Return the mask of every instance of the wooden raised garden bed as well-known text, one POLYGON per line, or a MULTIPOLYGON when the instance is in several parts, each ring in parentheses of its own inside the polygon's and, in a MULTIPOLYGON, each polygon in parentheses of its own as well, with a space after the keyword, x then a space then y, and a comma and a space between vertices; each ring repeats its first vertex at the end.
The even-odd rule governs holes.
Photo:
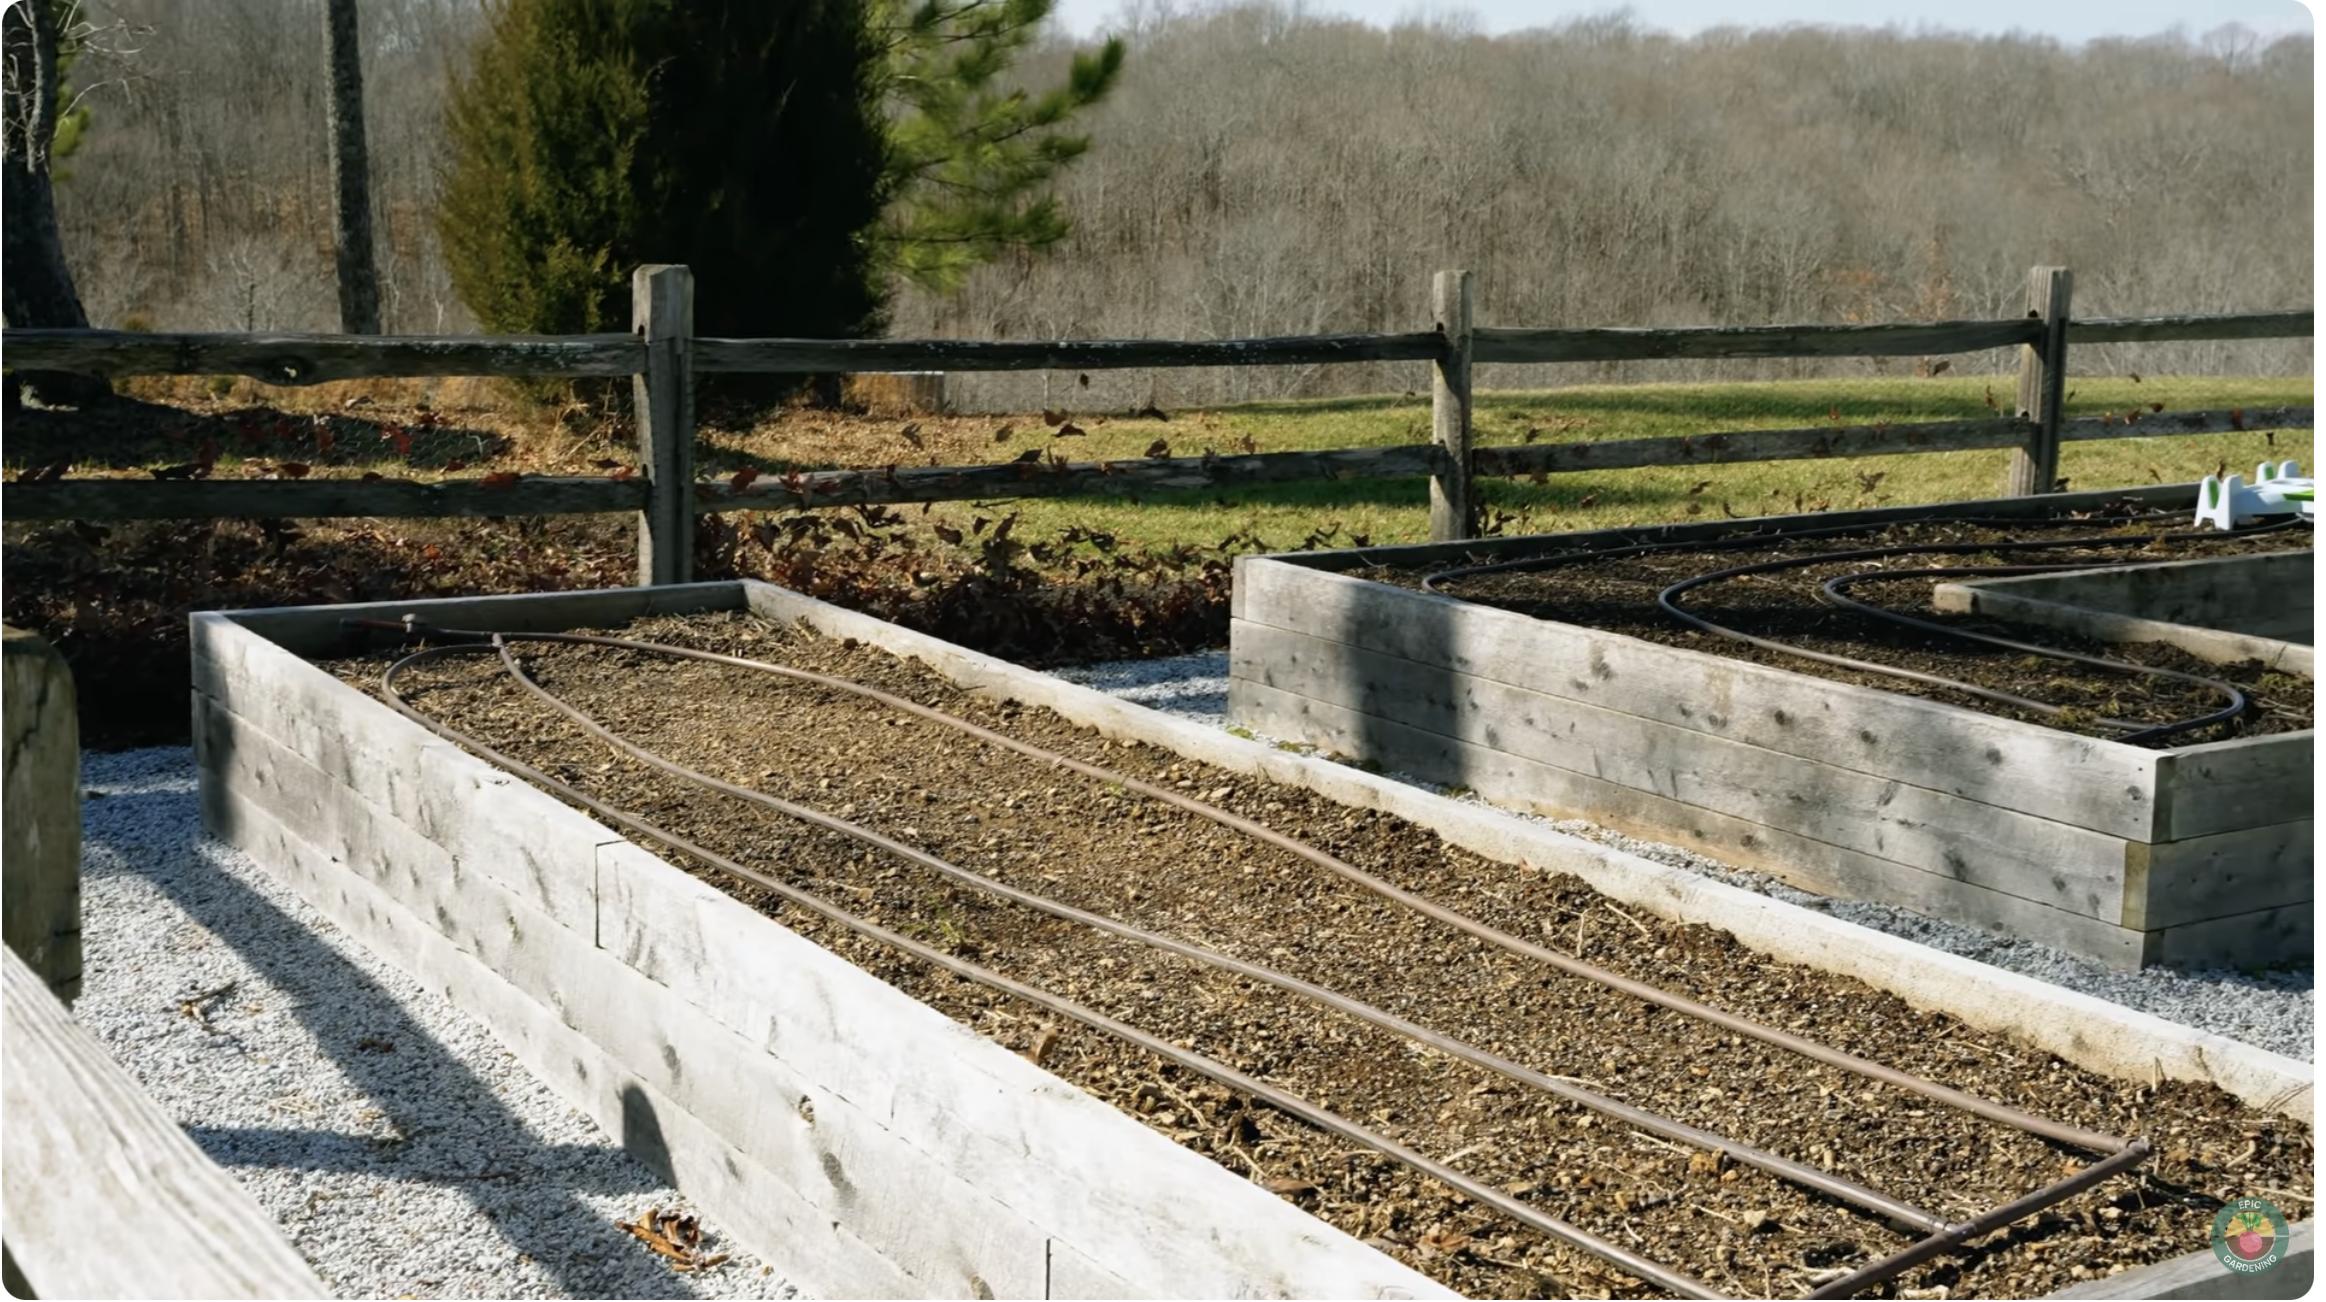
MULTIPOLYGON (((1557 922, 1558 946, 1774 1024, 1815 1006, 1818 1037, 2081 1126, 2178 1127, 2143 1167, 2210 1197, 2309 1163, 2310 1065, 1918 946, 1378 776, 1159 714, 764 584, 718 583, 658 589, 196 615, 194 701, 205 818, 361 940, 488 1025, 527 1067, 692 1197, 720 1227, 819 1296, 1416 1296, 1653 1291, 1284 1113, 1122 1054, 1137 1052, 851 940, 665 850, 659 853, 396 713, 371 690, 382 648, 343 622, 413 616, 440 626, 555 632, 668 616, 660 633, 824 665, 1222 803, 1376 865, 1457 908, 1532 932, 1557 922)), ((1432 1024, 1465 1009, 1517 1021, 1496 1037, 1544 1071, 1585 1073, 1698 1124, 1900 1183, 1957 1215, 2060 1178, 2058 1148, 1680 1017, 1645 1015, 1621 996, 1492 952, 1372 950, 1369 938, 1418 925, 1395 910, 1335 908, 1333 891, 1187 828, 1108 787, 899 741, 914 727, 821 705, 789 734, 765 727, 788 688, 535 645, 524 653, 545 682, 660 748, 702 747, 696 762, 861 820, 911 819, 904 836, 1006 879, 1117 894, 1093 906, 1161 930, 1190 909, 1210 943, 1233 946, 1221 916, 1278 929, 1252 956, 1286 966, 1368 956, 1333 979, 1336 990, 1379 981, 1432 1024), (1043 821, 1087 827, 1079 841, 1026 841, 1043 821), (1982 1156, 1941 1170, 1926 1159, 1943 1148, 1982 1156), (1125 875, 1115 861, 1179 865, 1125 875)), ((934 898, 797 824, 744 822, 658 789, 655 777, 559 734, 555 718, 457 672, 472 656, 410 679, 416 705, 607 798, 676 821, 701 842, 879 910, 888 926, 1064 988, 1380 1126, 1478 1180, 1615 1236, 1634 1224, 1734 1292, 1806 1291, 1822 1271, 1890 1253, 1914 1236, 1712 1153, 1648 1139, 1409 1043, 1386 1054, 1321 1011, 1268 1002, 1242 978, 1194 978, 1149 956, 1114 976, 1110 953, 1002 910, 934 898)), ((1958 1294, 2032 1291, 2177 1255, 2206 1213, 2186 1198, 2138 1203, 2070 1251, 1985 1251, 1958 1294)), ((2128 1196, 2121 1176, 2060 1205, 2081 1218, 2128 1196)))
POLYGON ((2127 969, 2157 963, 2261 965, 2309 961, 2313 949, 2312 730, 2150 747, 1799 670, 1778 657, 1755 663, 1716 638, 1681 645, 1489 606, 1369 578, 1649 539, 1716 541, 1778 526, 1885 526, 1944 514, 2006 517, 2089 509, 2133 495, 2164 508, 2191 500, 2188 487, 2148 490, 1436 545, 1244 558, 1234 592, 1230 710, 1235 724, 1529 811, 1574 818, 1693 850, 1826 895, 1870 900, 2033 940, 2127 969))

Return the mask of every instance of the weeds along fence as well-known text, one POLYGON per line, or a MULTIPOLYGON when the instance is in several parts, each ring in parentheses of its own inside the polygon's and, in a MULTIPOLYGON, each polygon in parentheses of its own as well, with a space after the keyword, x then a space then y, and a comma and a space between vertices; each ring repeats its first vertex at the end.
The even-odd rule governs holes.
POLYGON ((2072 275, 2064 267, 2033 268, 2025 317, 1902 324, 1668 328, 1507 328, 1476 325, 1470 272, 1442 271, 1433 278, 1433 328, 1427 331, 1212 340, 1033 341, 726 339, 693 335, 691 273, 682 266, 647 266, 634 273, 632 333, 552 337, 375 337, 332 335, 156 334, 87 330, 8 330, 0 336, 0 362, 17 370, 104 375, 239 375, 282 386, 381 376, 633 377, 642 474, 626 478, 498 475, 437 481, 392 479, 200 480, 65 479, 0 486, 0 513, 13 520, 489 516, 636 512, 642 585, 688 580, 697 513, 1135 492, 1374 477, 1428 477, 1433 540, 1475 537, 1477 479, 1670 466, 2009 448, 2008 494, 2052 491, 2063 441, 2311 427, 2310 407, 2143 413, 2063 419, 2063 389, 2071 344, 2312 337, 2312 311, 2078 319, 2071 316, 2072 275), (744 484, 696 478, 693 377, 708 373, 836 373, 1304 365, 1427 360, 1433 367, 1432 441, 1384 447, 1076 462, 1050 457, 997 464, 792 472, 744 484), (1472 447, 1472 374, 1475 364, 1726 358, 1937 356, 2015 347, 2021 351, 2015 414, 1991 419, 1759 430, 1581 443, 1472 447))

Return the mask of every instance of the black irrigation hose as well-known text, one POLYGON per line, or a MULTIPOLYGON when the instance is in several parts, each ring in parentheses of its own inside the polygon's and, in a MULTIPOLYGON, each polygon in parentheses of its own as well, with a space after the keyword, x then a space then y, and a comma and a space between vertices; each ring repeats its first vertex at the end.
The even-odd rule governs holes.
MULTIPOLYGON (((1956 691, 2041 715, 2061 717, 2067 708, 1945 676, 1804 648, 1785 641, 1755 636, 1682 609, 1677 598, 1692 589, 1732 578, 1843 561, 1927 554, 1968 554, 2077 547, 2104 548, 2274 532, 2288 521, 2229 532, 2202 530, 1971 543, 1935 543, 1827 552, 1723 568, 1673 583, 1658 594, 1658 604, 1668 617, 1694 629, 1780 654, 1956 691)), ((1844 535, 1915 523, 2017 527, 2124 526, 2171 518, 2178 513, 2158 512, 2112 520, 2057 517, 2029 519, 1965 516, 1876 524, 1864 523, 1757 532, 1710 540, 1660 540, 1448 569, 1423 577, 1423 590, 1451 596, 1440 584, 1492 574, 1542 570, 1590 560, 1658 552, 1738 549, 1844 535)), ((2122 731, 2122 742, 2146 741, 2225 724, 2242 715, 2250 705, 2240 688, 2219 679, 2017 641, 1911 617, 1844 596, 1840 590, 1857 581, 1883 577, 1911 577, 1921 571, 1869 570, 1823 587, 1824 599, 1863 616, 2029 654, 2087 664, 2118 671, 2193 682, 2223 694, 2228 704, 2204 715, 2158 723, 2108 719, 2095 722, 2122 731)), ((2035 572, 2106 567, 2085 563, 2037 567, 1996 567, 1994 572, 2035 572)))
POLYGON ((2090 519, 2070 516, 2026 518, 1968 516, 1819 526, 1793 529, 1757 530, 1710 539, 1657 539, 1606 547, 1596 547, 1451 568, 1424 575, 1420 582, 1421 590, 1451 596, 1437 585, 1498 573, 1512 573, 1554 568, 1573 563, 1666 551, 1706 551, 1739 549, 1798 540, 1842 536, 1916 524, 1956 524, 1996 527, 2126 526, 2182 516, 2177 512, 2152 512, 2135 516, 2090 519))
POLYGON ((2138 1164, 2149 1145, 2062 1125, 1752 1023, 1523 942, 1409 894, 1315 849, 1233 815, 1146 782, 1065 757, 849 680, 736 657, 655 643, 579 634, 505 634, 426 629, 408 619, 401 631, 491 639, 424 649, 388 666, 380 688, 394 708, 435 732, 615 822, 754 884, 862 935, 1117 1037, 1394 1159, 1518 1220, 1681 1296, 1718 1297, 1703 1285, 1486 1187, 1386 1137, 1191 1051, 1178 1049, 1087 1007, 906 939, 798 888, 736 863, 573 788, 417 711, 395 689, 396 674, 417 661, 441 654, 494 650, 520 685, 617 750, 673 774, 857 839, 1004 898, 1298 993, 1387 1029, 1668 1137, 1725 1149, 1738 1160, 1930 1231, 1926 1239, 1819 1289, 1816 1296, 1847 1296, 2138 1164), (1558 968, 1992 1119, 2107 1155, 2059 1182, 1957 1225, 1861 1186, 1596 1095, 1309 983, 1012 888, 818 811, 715 779, 631 744, 531 680, 507 648, 509 639, 610 646, 740 666, 831 687, 880 701, 1027 755, 1134 789, 1283 847, 1507 949, 1535 953, 1558 968))
POLYGON ((395 676, 414 663, 437 656, 496 649, 489 644, 461 643, 422 649, 391 664, 382 674, 381 691, 393 708, 433 732, 603 818, 776 895, 847 930, 966 979, 1016 997, 1145 1050, 1190 1071, 1247 1094, 1291 1116, 1386 1156, 1526 1225, 1583 1250, 1682 1298, 1717 1299, 1726 1296, 1686 1275, 1668 1269, 1520 1201, 1504 1191, 1475 1180, 1372 1129, 1346 1120, 1300 1097, 1267 1084, 1214 1059, 1184 1049, 1081 1004, 907 938, 788 883, 709 850, 640 817, 598 801, 575 788, 415 709, 395 690, 395 676))
MULTIPOLYGON (((1397 886, 1313 846, 1179 792, 1049 750, 852 680, 715 652, 607 636, 546 632, 500 634, 513 640, 601 646, 734 666, 861 696, 1034 759, 1130 790, 1206 819, 1304 859, 1378 895, 1510 952, 1628 995, 1822 1063, 2021 1130, 2062 1145, 2094 1153, 2112 1153, 2124 1147, 2124 1138, 2068 1125, 1906 1073, 1623 976, 1498 929, 1397 886)), ((487 640, 495 633, 371 621, 351 621, 360 625, 417 634, 487 640)))
MULTIPOLYGON (((1982 566, 1936 567, 1895 571, 1876 569, 1838 576, 1820 584, 1821 598, 1840 608, 1907 627, 1968 638, 1994 646, 2113 669, 2123 668, 2128 662, 2012 640, 1995 635, 1958 628, 1894 611, 1847 595, 1845 590, 1861 581, 2054 573, 2093 568, 2087 565, 2065 564, 2048 566, 1982 566)), ((2156 666, 2143 666, 2147 674, 2196 684, 2226 693, 2230 703, 2209 714, 2153 725, 2128 724, 2122 721, 2099 720, 2109 726, 2131 728, 2116 740, 2126 743, 2139 743, 2228 723, 2246 712, 2251 703, 2242 690, 2223 680, 2156 666)))
POLYGON ((1853 1204, 1907 1226, 1939 1233, 1953 1227, 1946 1219, 1845 1178, 1621 1102, 1525 1066, 1371 1005, 1269 968, 1062 903, 966 869, 851 822, 693 769, 620 737, 600 721, 544 688, 515 660, 502 636, 493 638, 505 668, 530 694, 621 754, 676 777, 842 835, 934 871, 959 884, 1066 921, 1073 922, 1296 994, 1362 1021, 1662 1137, 1710 1152, 1724 1152, 1738 1162, 1853 1204))
MULTIPOLYGON (((2150 545, 2156 541, 2206 536, 2195 532, 2153 535, 2105 535, 2056 540, 1914 544, 1821 553, 1745 564, 1702 573, 1667 586, 1657 595, 1658 606, 1673 620, 1714 635, 1794 657, 1945 688, 2052 717, 2066 715, 2066 708, 1954 678, 1802 647, 1786 642, 1753 635, 1683 609, 1678 598, 1693 589, 1740 577, 1842 562, 1871 561, 1911 555, 1952 555, 2055 550, 2068 547, 2103 548, 2150 545)), ((2153 725, 2132 721, 2098 718, 2098 724, 2127 732, 2126 740, 2166 736, 2229 721, 2244 713, 2249 701, 2236 686, 2218 679, 2026 643, 1909 617, 1844 598, 1850 608, 1899 624, 2009 650, 2115 670, 2198 683, 2226 696, 2227 706, 2200 716, 2153 725)), ((1879 577, 1883 572, 1875 569, 1853 577, 1879 577)), ((2102 568, 2081 564, 2066 568, 2102 568)))

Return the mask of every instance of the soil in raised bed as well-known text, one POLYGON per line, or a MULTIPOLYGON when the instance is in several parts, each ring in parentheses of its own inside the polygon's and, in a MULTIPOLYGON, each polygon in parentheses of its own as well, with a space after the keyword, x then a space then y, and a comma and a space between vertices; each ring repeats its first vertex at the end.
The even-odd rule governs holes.
MULTIPOLYGON (((2043 1186, 2089 1159, 2014 1131, 1808 1061, 1506 954, 1215 824, 842 693, 736 669, 627 652, 528 644, 522 653, 541 682, 631 740, 713 775, 842 816, 1002 881, 1316 981, 1604 1093, 1855 1177, 1949 1217, 1961 1218, 2043 1186)), ((1802 1295, 1830 1272, 1896 1251, 1909 1240, 1869 1217, 1721 1159, 1665 1143, 1284 993, 1007 904, 832 834, 672 779, 614 753, 516 688, 487 656, 416 665, 404 681, 417 706, 580 789, 920 940, 1073 998, 1315 1100, 1606 1237, 1742 1296, 1802 1295)), ((1674 925, 1607 901, 1575 878, 1479 858, 1393 817, 1102 737, 1044 711, 968 694, 916 663, 731 615, 641 622, 628 635, 736 653, 856 679, 1052 749, 1195 794, 1497 926, 1715 1005, 2061 1121, 2151 1139, 2158 1153, 2137 1176, 2118 1178, 1900 1281, 1908 1297, 2025 1296, 2202 1248, 2223 1200, 2258 1193, 2296 1220, 2311 1213, 2311 1130, 2200 1084, 2114 1081, 1846 979, 1766 959, 1708 927, 1674 925)), ((1460 1290, 1476 1296, 1654 1296, 1641 1283, 1373 1154, 1095 1032, 942 972, 689 862, 679 863, 839 954, 1210 1158, 1460 1290)), ((380 659, 333 666, 370 689, 380 659)))
MULTIPOLYGON (((1517 612, 1948 703, 2093 736, 2121 736, 2105 719, 2151 724, 2206 715, 2227 703, 2223 694, 2202 684, 2040 656, 1895 624, 1820 602, 1819 586, 1829 578, 1876 568, 1905 570, 1941 566, 2088 564, 2173 560, 2308 549, 2313 538, 2307 529, 2246 536, 2159 541, 2141 547, 2060 547, 2028 551, 1919 555, 1829 563, 1721 580, 1681 595, 1684 609, 1739 632, 1820 652, 1951 678, 2065 708, 2061 715, 2030 711, 1947 687, 1823 663, 1688 627, 1658 607, 1659 592, 1692 576, 1750 563, 1880 547, 2096 536, 2153 537, 2160 528, 2099 521, 2034 529, 2015 529, 1940 520, 1905 523, 1839 536, 1584 558, 1543 569, 1501 572, 1441 581, 1439 592, 1517 612)), ((1932 591, 1943 579, 1872 580, 1851 589, 1859 600, 1949 627, 2225 681, 2244 691, 2253 704, 2232 723, 2140 743, 2162 747, 2310 728, 2313 720, 2313 682, 2251 662, 2218 666, 2164 644, 2102 642, 2061 631, 1933 610, 1932 591)), ((1417 589, 1430 568, 1377 567, 1352 571, 1354 575, 1417 589)))

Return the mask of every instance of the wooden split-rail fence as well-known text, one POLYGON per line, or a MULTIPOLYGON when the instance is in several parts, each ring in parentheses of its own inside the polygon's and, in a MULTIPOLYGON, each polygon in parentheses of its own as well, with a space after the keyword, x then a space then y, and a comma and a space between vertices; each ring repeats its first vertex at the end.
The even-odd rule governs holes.
POLYGON ((727 339, 693 335, 691 273, 682 266, 646 266, 633 274, 634 331, 580 336, 379 337, 10 329, 0 336, 0 362, 12 368, 102 375, 241 375, 279 386, 389 376, 633 377, 642 474, 629 478, 543 476, 448 479, 159 480, 71 479, 0 486, 0 513, 17 520, 371 516, 428 517, 636 512, 642 584, 690 579, 694 517, 704 512, 1157 491, 1365 477, 1429 477, 1431 537, 1444 542, 1476 535, 1478 477, 1981 449, 2010 449, 2009 493, 2051 491, 2063 441, 2309 427, 2312 409, 2283 407, 2062 419, 2070 344, 2312 337, 2312 311, 2078 319, 2070 316, 2072 277, 2066 268, 2033 268, 2027 314, 2020 318, 1899 324, 1660 328, 1502 328, 1474 324, 1472 273, 1441 271, 1433 280, 1433 328, 1425 331, 1189 341, 1157 340, 1042 341, 727 339), (1090 461, 828 470, 763 477, 740 487, 695 476, 694 376, 717 373, 789 374, 1300 365, 1421 360, 1433 365, 1432 442, 1352 449, 1090 461), (1569 444, 1472 447, 1474 365, 1670 359, 1932 356, 2018 347, 2021 361, 2015 414, 1991 419, 1746 431, 1569 444))

